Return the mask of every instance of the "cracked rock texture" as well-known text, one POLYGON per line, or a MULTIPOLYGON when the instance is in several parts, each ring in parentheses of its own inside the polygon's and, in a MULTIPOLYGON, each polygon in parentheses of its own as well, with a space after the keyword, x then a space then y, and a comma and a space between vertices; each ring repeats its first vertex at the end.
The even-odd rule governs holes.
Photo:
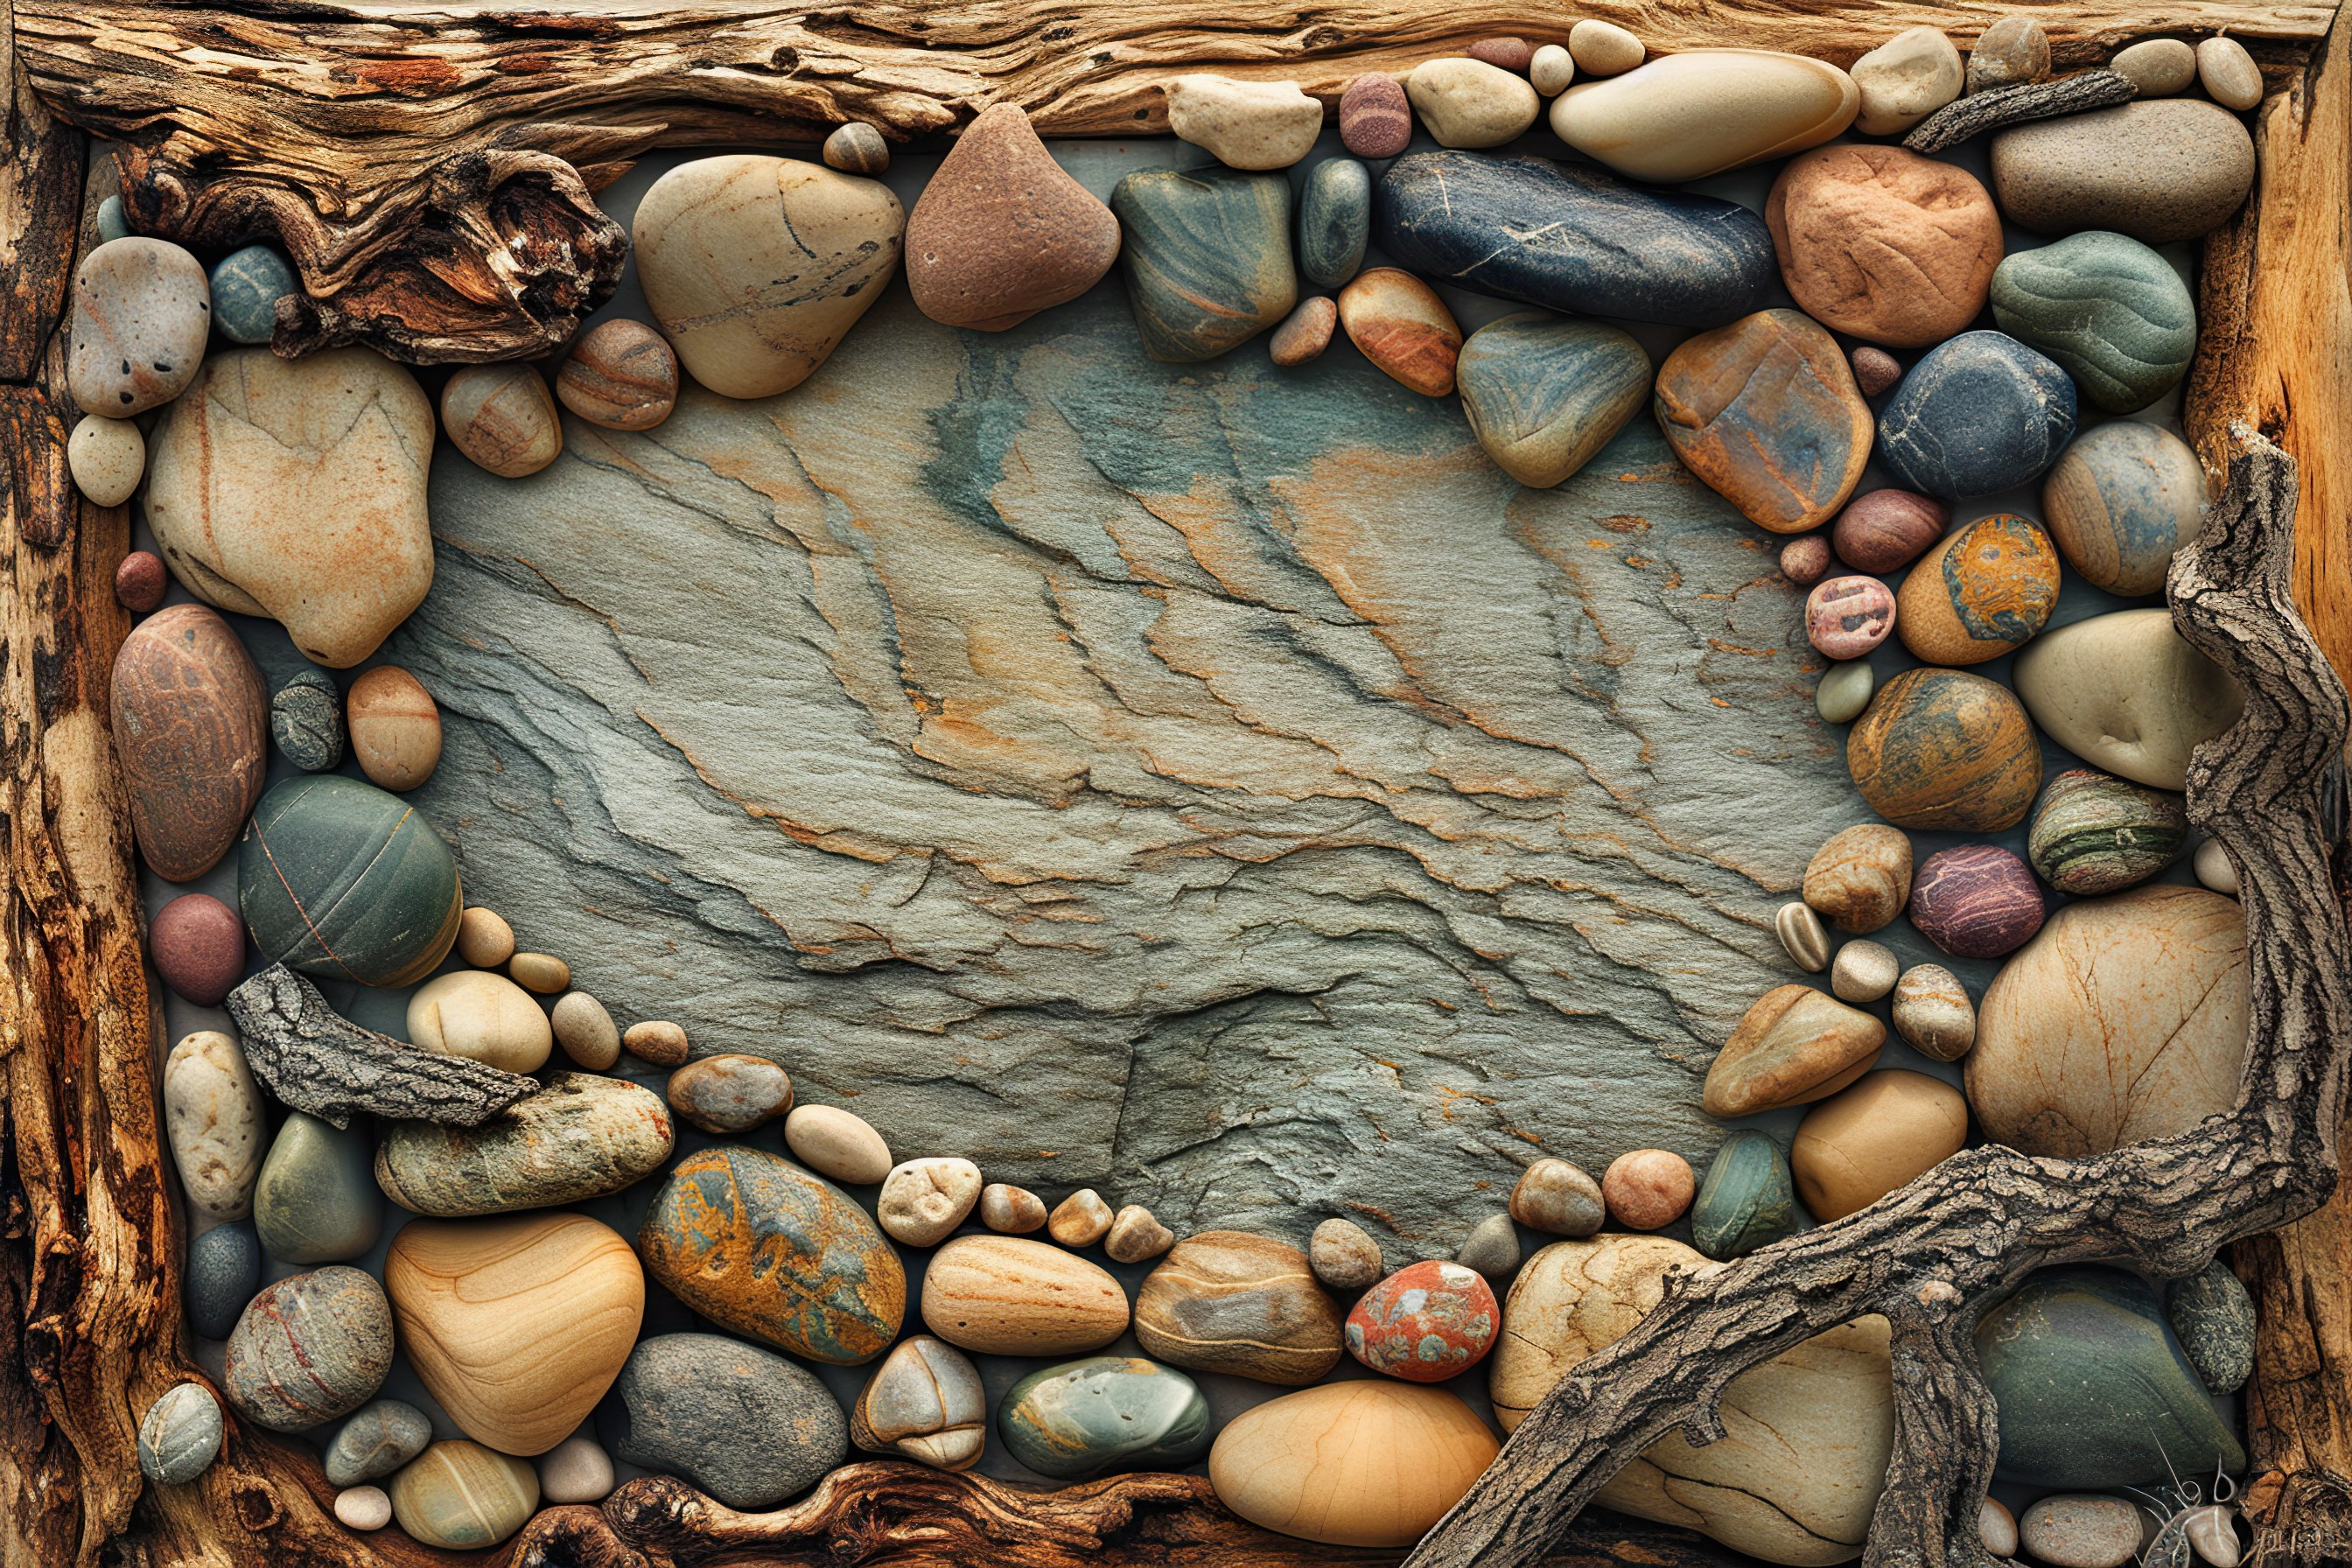
POLYGON ((445 450, 433 475, 436 589, 387 649, 436 693, 447 728, 444 763, 415 798, 459 853, 466 887, 622 1016, 685 1022, 698 1055, 751 1052, 785 1064, 809 1100, 852 1104, 906 1157, 951 1153, 1049 1194, 1090 1184, 1177 1227, 1257 1227, 1297 1241, 1333 1210, 1427 1252, 1451 1247, 1542 1153, 1601 1170, 1616 1152, 1656 1144, 1702 1163, 1721 1134, 1697 1106, 1705 1068, 1748 1001, 1787 976, 1769 918, 1822 839, 1865 815, 1810 695, 1815 674, 1766 540, 1675 465, 1646 414, 1559 489, 1524 490, 1483 458, 1455 405, 1412 396, 1352 356, 1288 377, 1248 352, 1201 367, 1149 363, 1123 300, 1105 289, 1004 334, 953 333, 894 296, 794 395, 733 404, 689 386, 663 426, 626 435, 565 420, 566 453, 540 475, 501 481, 445 450))

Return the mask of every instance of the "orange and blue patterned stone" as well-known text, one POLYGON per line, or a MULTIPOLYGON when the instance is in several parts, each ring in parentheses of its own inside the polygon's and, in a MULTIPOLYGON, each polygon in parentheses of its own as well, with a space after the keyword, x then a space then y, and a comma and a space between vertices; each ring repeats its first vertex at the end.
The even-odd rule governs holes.
POLYGON ((1879 690, 1848 736, 1847 758, 1850 773, 1866 803, 1888 822, 1906 828, 1989 832, 2006 829, 2023 820, 2042 785, 2039 740, 2021 701, 2006 686, 1964 671, 1935 668, 1905 669, 1879 690))
POLYGON ((1654 395, 1657 423, 1684 465, 1753 521, 1774 533, 1801 533, 1826 522, 1846 503, 1870 458, 1874 434, 1873 416, 1841 348, 1826 330, 1796 310, 1761 310, 1679 344, 1660 366, 1654 395))
POLYGON ((834 1186, 775 1154, 741 1146, 721 1144, 677 1163, 638 1232, 637 1247, 647 1271, 686 1305, 722 1327, 814 1361, 841 1365, 864 1363, 887 1351, 898 1332, 907 1303, 907 1283, 900 1259, 863 1209, 834 1186))
POLYGON ((1345 1321, 1344 1341, 1351 1355, 1371 1370, 1415 1383, 1440 1383, 1476 1365, 1490 1351, 1499 1329, 1500 1311, 1490 1286, 1479 1273, 1450 1261, 1432 1260, 1411 1265, 1377 1284, 1360 1300, 1345 1321))
POLYGON ((1973 521, 1941 539, 1906 574, 1897 596, 1896 629, 1906 647, 1925 664, 1969 666, 2010 653, 2043 629, 2057 603, 2060 588, 2060 556, 2048 534, 2032 521, 2012 514, 1995 514, 1973 521))

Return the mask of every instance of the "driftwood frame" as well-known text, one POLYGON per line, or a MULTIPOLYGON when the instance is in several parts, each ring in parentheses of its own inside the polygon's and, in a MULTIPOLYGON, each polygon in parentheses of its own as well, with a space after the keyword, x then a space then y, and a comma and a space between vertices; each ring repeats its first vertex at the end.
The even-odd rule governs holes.
MULTIPOLYGON (((180 1329, 177 1203, 163 1160, 134 863, 104 715, 109 665, 130 624, 110 594, 128 514, 82 501, 65 471, 61 315, 86 218, 87 132, 114 139, 137 226, 204 244, 277 233, 302 271, 310 300, 280 319, 282 351, 357 340, 418 362, 517 357, 559 344, 618 276, 622 239, 593 195, 629 158, 658 145, 808 143, 842 118, 870 119, 897 139, 946 133, 990 101, 1021 101, 1049 134, 1133 134, 1163 129, 1156 80, 1188 68, 1294 78, 1329 101, 1357 70, 1397 68, 1498 32, 1556 40, 1572 16, 1494 0, 1433 7, 1372 3, 1306 12, 1238 0, 1109 0, 1064 10, 1024 0, 921 0, 828 10, 644 3, 527 6, 0 0, 7 124, 0 159, 0 1563, 405 1564, 443 1561, 404 1539, 344 1533, 313 1460, 239 1427, 199 1484, 143 1488, 134 1458, 137 1414, 190 1367, 180 1329)), ((2239 674, 2251 694, 2244 722, 2199 756, 2190 809, 2241 865, 2254 963, 2254 1037, 2241 1108, 2183 1136, 2073 1165, 1980 1149, 1857 1216, 1771 1247, 1687 1290, 1544 1405, 1415 1561, 1675 1564, 1732 1560, 1685 1532, 1571 1516, 1622 1458, 1676 1425, 1705 1434, 1722 1384, 1739 1369, 1858 1311, 1887 1312, 1904 1366, 1897 1459, 1870 1551, 1874 1563, 1972 1562, 1990 1413, 1965 1347, 1985 1296, 2041 1261, 2116 1254, 2178 1274, 2228 1243, 2263 1305, 2249 1506, 2269 1563, 2352 1556, 2352 1200, 2333 1195, 2352 1029, 2352 951, 2344 922, 2344 670, 2352 660, 2352 39, 2332 5, 2087 0, 2046 16, 2062 66, 2094 62, 2136 36, 2231 33, 2254 49, 2271 92, 2254 117, 2264 170, 2256 199, 2203 247, 2200 353, 2187 393, 2189 435, 2231 488, 2204 543, 2176 565, 2169 595, 2185 634, 2239 674)), ((1224 1513, 1197 1478, 1144 1475, 1039 1494, 895 1464, 858 1464, 780 1514, 740 1516, 672 1481, 633 1482, 601 1509, 552 1509, 490 1561, 537 1563, 1342 1563, 1391 1559, 1275 1538, 1224 1513)), ((1623 21, 1662 49, 1741 42, 1850 60, 1902 27, 1931 22, 1966 43, 2003 5, 1740 3, 1677 8, 1600 0, 1575 10, 1623 21)))

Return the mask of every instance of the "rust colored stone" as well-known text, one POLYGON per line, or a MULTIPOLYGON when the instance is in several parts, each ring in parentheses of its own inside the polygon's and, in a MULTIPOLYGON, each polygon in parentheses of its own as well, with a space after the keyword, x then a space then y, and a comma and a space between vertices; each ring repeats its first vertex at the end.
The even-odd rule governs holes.
POLYGON ((1412 390, 1433 397, 1454 392, 1455 366, 1465 340, 1459 327, 1435 291, 1413 275, 1393 268, 1373 268, 1357 276, 1338 295, 1338 315, 1349 337, 1372 363, 1412 390))
POLYGON ((1874 437, 1874 419, 1833 338, 1799 310, 1766 310, 1685 341, 1668 355, 1659 371, 1654 398, 1659 425, 1685 466, 1761 527, 1777 533, 1802 533, 1828 520, 1847 499, 1867 463, 1874 437))
POLYGON ((146 614, 160 605, 168 589, 168 574, 160 557, 148 551, 135 551, 127 554, 116 570, 114 590, 118 604, 135 614, 146 614))
POLYGON ((1318 295, 1303 300, 1276 329, 1269 342, 1270 359, 1278 366, 1289 367, 1309 363, 1321 355, 1330 342, 1339 319, 1337 305, 1330 297, 1318 295))
POLYGON ((1413 123, 1410 104, 1401 82, 1380 72, 1357 76, 1341 94, 1338 116, 1342 142, 1355 156, 1370 159, 1392 158, 1404 151, 1412 137, 1413 123))
POLYGON ((187 881, 211 868, 233 845, 261 793, 267 772, 268 699, 265 683, 234 631, 219 615, 202 605, 184 604, 156 613, 130 632, 115 659, 111 685, 111 726, 129 795, 135 840, 151 868, 168 881, 187 881))
POLYGON ((1058 166, 1034 132, 1023 108, 1010 103, 990 107, 971 121, 929 180, 908 221, 905 246, 907 277, 915 302, 927 315, 947 326, 994 331, 1011 328, 1041 310, 1076 299, 1105 276, 1120 253, 1120 226, 1106 205, 1058 166))
POLYGON ((1499 37, 1478 40, 1465 51, 1468 57, 1523 76, 1528 74, 1533 56, 1533 47, 1527 40, 1515 37, 1499 37))
POLYGON ((667 341, 650 325, 623 317, 601 322, 583 336, 566 358, 557 376, 556 394, 567 408, 584 420, 609 428, 635 432, 654 427, 668 417, 679 391, 678 360, 667 341))
POLYGON ((1790 293, 1808 314, 1835 331, 1900 348, 1927 346, 1963 331, 1984 308, 1993 271, 2004 255, 2000 215, 1985 187, 1962 167, 1887 145, 1850 144, 1815 149, 1789 162, 1773 185, 1764 212, 1790 293))
POLYGON ((1859 388, 1866 397, 1875 397, 1893 387, 1901 379, 1902 366, 1893 355, 1874 346, 1862 344, 1854 349, 1850 357, 1850 363, 1859 388))
POLYGON ((1838 557, 1862 571, 1875 574, 1894 572, 1908 564, 1941 537, 1949 519, 1949 507, 1937 499, 1896 489, 1879 489, 1854 499, 1840 515, 1832 531, 1832 542, 1838 557))

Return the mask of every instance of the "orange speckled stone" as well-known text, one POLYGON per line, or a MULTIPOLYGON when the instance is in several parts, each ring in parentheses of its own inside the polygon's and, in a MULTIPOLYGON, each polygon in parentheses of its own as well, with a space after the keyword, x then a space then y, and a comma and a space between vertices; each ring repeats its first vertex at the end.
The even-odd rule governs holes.
POLYGON ((1372 268, 1361 273, 1341 289, 1338 298, 1339 319, 1347 334, 1367 359, 1409 389, 1431 396, 1444 396, 1454 391, 1455 367, 1464 342, 1463 333, 1442 300, 1421 279, 1396 268, 1372 268))
POLYGON ((2060 590, 2059 554, 2041 526, 2019 515, 1997 514, 1976 520, 1951 532, 1924 556, 1906 577, 1897 598, 1896 629, 1904 645, 1922 662, 1950 666, 1980 663, 2013 650, 2043 628, 2055 606, 2060 590))
POLYGON ((1345 1345, 1355 1359, 1372 1370, 1414 1383, 1439 1383, 1472 1367, 1488 1354, 1499 1329, 1501 1314, 1490 1285, 1477 1271, 1449 1261, 1433 1260, 1412 1264, 1375 1285, 1350 1310, 1344 1326, 1345 1345))
POLYGON ((1834 516, 1853 490, 1869 459, 1874 434, 1874 421, 1843 353, 1828 331, 1796 310, 1762 310, 1683 342, 1660 366, 1654 395, 1659 426, 1684 465, 1759 525, 1776 533, 1806 532, 1834 516))
POLYGON ((1903 827, 1962 831, 2001 831, 2023 820, 2041 787, 2041 755, 2032 724, 2014 693, 1999 683, 1959 670, 1927 668, 1903 671, 1883 687, 1848 736, 1848 769, 1866 802, 1886 820, 1903 827))

